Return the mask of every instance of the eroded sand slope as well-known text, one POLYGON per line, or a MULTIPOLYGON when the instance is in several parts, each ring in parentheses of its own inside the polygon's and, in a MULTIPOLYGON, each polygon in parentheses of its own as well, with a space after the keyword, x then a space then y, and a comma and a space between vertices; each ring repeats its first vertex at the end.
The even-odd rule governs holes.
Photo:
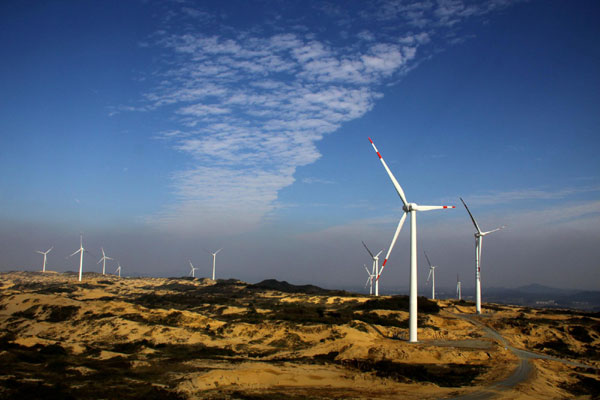
MULTIPOLYGON (((274 281, 255 286, 237 281, 144 278, 126 279, 87 273, 80 284, 73 275, 51 273, 0 273, 0 398, 32 397, 61 398, 309 398, 436 399, 476 393, 509 377, 520 362, 503 344, 487 336, 482 327, 458 316, 473 313, 474 308, 463 302, 419 300, 419 344, 407 344, 407 297, 372 298, 310 287, 296 287, 274 281)), ((599 367, 600 319, 597 315, 488 305, 477 320, 501 333, 511 345, 599 367)), ((598 391, 597 370, 550 360, 533 360, 533 369, 526 381, 497 391, 498 398, 592 398, 598 391)))

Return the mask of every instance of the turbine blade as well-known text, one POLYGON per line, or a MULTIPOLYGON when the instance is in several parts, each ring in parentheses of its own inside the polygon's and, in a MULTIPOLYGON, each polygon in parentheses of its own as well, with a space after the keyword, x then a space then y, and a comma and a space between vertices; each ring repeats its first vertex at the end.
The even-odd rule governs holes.
POLYGON ((73 256, 81 251, 81 249, 79 249, 73 253, 67 257, 72 257, 73 256))
POLYGON ((37 252, 35 253, 44 254, 44 252, 40 251, 35 251, 37 252))
POLYGON ((368 275, 370 276, 371 275, 371 271, 370 273, 366 266, 364 266, 365 270, 366 270, 368 275))
POLYGON ((363 240, 362 243, 365 248, 372 258, 374 258, 373 253, 372 253, 364 242, 363 240))
POLYGON ((498 231, 506 227, 504 225, 500 227, 492 230, 491 231, 483 232, 482 231, 481 235, 484 236, 491 233, 498 231))
POLYGON ((478 233, 481 233, 481 230, 478 225, 472 214, 466 204, 462 198, 460 198, 460 199, 467 211, 478 233))
POLYGON ((383 263, 379 272, 378 272, 376 280, 379 280, 380 277, 382 272, 385 267, 385 266, 397 239, 405 220, 408 213, 406 211, 403 216, 401 218, 398 225, 390 246, 383 263))
POLYGON ((426 283, 427 285, 431 277, 432 273, 433 270, 430 268, 428 277, 426 283))
POLYGON ((425 256, 428 263, 430 267, 433 265, 431 264, 426 252, 424 251, 425 256))
POLYGON ((48 253, 53 249, 53 245, 51 248, 46 251, 46 253, 48 253))
POLYGON ((383 248, 380 252, 379 251, 375 257, 379 257, 379 255, 383 252, 383 248))
POLYGON ((372 278, 371 279, 370 275, 365 284, 365 288, 367 286, 372 278))
POLYGON ((369 136, 369 139, 381 162, 389 176, 396 190, 404 205, 406 207, 408 203, 406 197, 402 188, 389 168, 374 144, 374 143, 369 136))
POLYGON ((417 205, 413 207, 416 211, 426 211, 442 209, 452 209, 456 207, 454 206, 433 206, 421 205, 417 205))
POLYGON ((215 255, 219 253, 223 248, 221 248, 214 253, 215 255))

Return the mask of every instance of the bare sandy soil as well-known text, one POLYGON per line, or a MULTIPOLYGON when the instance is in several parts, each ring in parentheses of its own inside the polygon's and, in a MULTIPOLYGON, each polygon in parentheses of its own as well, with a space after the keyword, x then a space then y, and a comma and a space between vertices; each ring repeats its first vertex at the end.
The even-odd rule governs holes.
POLYGON ((87 398, 204 399, 318 399, 358 398, 381 399, 434 399, 470 396, 477 398, 525 399, 598 398, 600 391, 597 369, 600 365, 600 316, 596 314, 485 304, 483 315, 474 317, 481 325, 459 316, 474 314, 474 305, 463 302, 419 300, 419 344, 408 343, 408 298, 401 296, 376 298, 323 290, 310 286, 298 287, 275 281, 252 285, 232 280, 140 278, 135 280, 87 273, 81 283, 71 274, 14 272, 0 274, 0 398, 83 399, 87 398), (558 359, 532 359, 523 379, 513 374, 521 362, 509 346, 551 356, 558 359), (482 326, 494 329, 504 337, 508 344, 490 336, 482 326))

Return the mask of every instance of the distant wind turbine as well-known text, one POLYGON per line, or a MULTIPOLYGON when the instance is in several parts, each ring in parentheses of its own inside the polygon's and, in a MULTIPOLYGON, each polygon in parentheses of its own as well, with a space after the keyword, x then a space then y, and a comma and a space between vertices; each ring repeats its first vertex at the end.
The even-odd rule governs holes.
POLYGON ((505 226, 500 227, 486 232, 482 232, 477 223, 466 204, 462 198, 460 199, 467 211, 475 227, 476 231, 474 235, 475 239, 476 267, 476 313, 481 315, 481 284, 480 269, 481 265, 482 245, 482 241, 483 237, 491 233, 495 232, 504 228, 505 226))
MULTIPOLYGON (((371 257, 373 261, 372 272, 377 278, 379 274, 379 265, 378 263, 379 259, 379 255, 384 251, 382 250, 376 255, 374 255, 363 241, 362 243, 365 248, 371 257)), ((378 285, 378 279, 376 279, 375 282, 375 296, 379 296, 378 285)))
POLYGON ((103 264, 102 275, 105 275, 105 270, 106 260, 113 260, 113 258, 106 256, 104 251, 102 247, 101 249, 103 257, 97 262, 98 265, 101 261, 103 264))
POLYGON ((365 287, 370 284, 370 288, 369 295, 372 295, 373 291, 373 282, 375 277, 376 279, 376 274, 369 271, 366 267, 366 265, 364 265, 364 267, 368 275, 368 278, 366 282, 365 287))
POLYGON ((190 259, 189 262, 191 269, 189 274, 187 275, 192 277, 195 278, 195 270, 199 269, 198 268, 193 266, 192 262, 191 261, 190 259))
POLYGON ((456 294, 459 301, 461 300, 461 283, 459 279, 459 275, 457 273, 457 279, 456 294))
POLYGON ((409 342, 417 342, 417 248, 417 236, 416 211, 427 211, 440 209, 455 208, 454 206, 425 206, 414 203, 409 203, 407 200, 403 190, 387 165, 371 139, 369 139, 382 164, 389 176, 403 204, 404 213, 401 218, 384 261, 377 277, 379 279, 397 239, 407 215, 411 214, 411 256, 410 279, 409 321, 409 342))
POLYGON ((120 262, 118 262, 118 267, 115 271, 115 275, 116 274, 118 273, 118 276, 121 277, 121 272, 122 268, 120 264, 120 262))
POLYGON ((222 249, 222 248, 213 253, 211 253, 213 257, 213 263, 212 276, 212 280, 215 280, 216 261, 216 256, 222 249))
POLYGON ((75 254, 80 253, 80 257, 79 274, 79 281, 83 280, 82 279, 82 271, 83 259, 83 255, 86 250, 83 248, 82 241, 82 235, 80 235, 80 248, 69 256, 70 257, 74 256, 75 254))
POLYGON ((45 272, 46 266, 47 254, 53 249, 53 245, 51 248, 44 252, 42 251, 35 251, 38 253, 43 255, 43 265, 42 272, 45 272))
POLYGON ((431 277, 432 283, 432 295, 431 299, 435 299, 435 268, 437 268, 438 267, 432 265, 428 257, 426 252, 424 251, 425 256, 427 261, 429 265, 429 274, 426 283, 428 283, 431 277))

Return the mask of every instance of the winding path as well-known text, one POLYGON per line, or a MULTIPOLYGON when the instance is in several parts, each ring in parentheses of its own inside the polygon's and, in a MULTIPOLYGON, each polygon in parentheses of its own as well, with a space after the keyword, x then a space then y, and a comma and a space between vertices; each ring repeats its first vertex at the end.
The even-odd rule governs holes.
POLYGON ((511 389, 528 379, 533 369, 533 364, 529 361, 532 359, 544 359, 556 361, 573 366, 587 368, 597 368, 580 363, 529 351, 519 349, 512 346, 507 341, 501 334, 469 315, 451 314, 454 316, 468 321, 484 330, 487 336, 498 341, 519 358, 519 364, 512 374, 507 378, 491 385, 482 390, 473 393, 451 398, 453 400, 479 400, 492 398, 500 392, 511 389))

